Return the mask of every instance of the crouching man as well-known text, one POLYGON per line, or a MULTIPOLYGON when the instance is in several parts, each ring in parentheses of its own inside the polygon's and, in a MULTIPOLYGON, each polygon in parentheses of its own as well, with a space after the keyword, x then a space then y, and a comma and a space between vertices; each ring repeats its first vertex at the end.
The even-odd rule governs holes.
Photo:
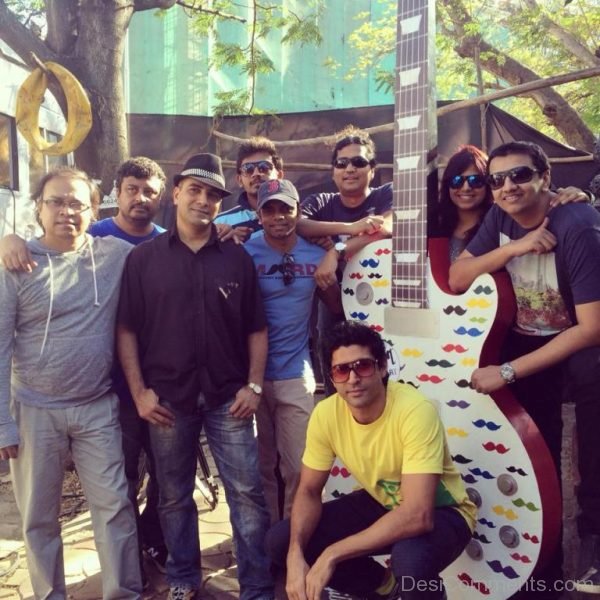
POLYGON ((89 504, 102 574, 104 600, 128 600, 142 597, 134 512, 128 497, 124 470, 117 395, 110 393, 115 323, 122 269, 131 245, 114 237, 94 238, 85 233, 99 204, 99 191, 84 172, 62 166, 44 176, 34 196, 42 237, 28 243, 28 248, 37 264, 31 273, 13 273, 0 269, 0 459, 10 458, 15 497, 22 519, 28 566, 35 599, 65 600, 66 594, 59 515, 65 461, 70 450, 89 504))
POLYGON ((376 332, 361 324, 346 322, 335 326, 325 343, 324 356, 330 366, 330 376, 337 392, 317 405, 310 419, 299 487, 293 503, 291 518, 275 525, 269 533, 268 549, 276 565, 287 567, 286 591, 291 600, 318 600, 324 587, 328 585, 341 592, 375 599, 402 596, 403 600, 418 598, 443 598, 445 592, 439 573, 459 556, 470 538, 475 519, 476 508, 469 500, 448 450, 441 421, 434 406, 412 387, 387 380, 385 345, 376 332), (336 456, 340 458, 363 488, 323 505, 321 494, 336 456), (391 552, 391 566, 388 570, 369 556, 391 552))

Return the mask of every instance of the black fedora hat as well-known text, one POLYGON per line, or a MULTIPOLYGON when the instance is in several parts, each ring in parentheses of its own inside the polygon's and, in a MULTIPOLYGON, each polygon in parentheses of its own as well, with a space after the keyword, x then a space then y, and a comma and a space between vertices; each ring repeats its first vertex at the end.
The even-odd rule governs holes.
POLYGON ((216 189, 222 192, 224 196, 232 194, 225 187, 225 181, 220 157, 209 153, 204 153, 192 156, 187 160, 181 173, 174 176, 173 180, 175 187, 179 185, 180 181, 187 177, 190 177, 207 184, 216 189))

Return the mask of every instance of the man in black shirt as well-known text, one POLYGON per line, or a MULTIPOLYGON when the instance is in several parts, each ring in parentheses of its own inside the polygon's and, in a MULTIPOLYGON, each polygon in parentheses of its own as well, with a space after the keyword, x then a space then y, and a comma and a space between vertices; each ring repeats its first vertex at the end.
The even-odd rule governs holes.
POLYGON ((225 488, 234 532, 241 599, 272 600, 273 586, 264 549, 264 538, 269 521, 260 482, 253 418, 261 396, 267 348, 267 332, 258 283, 251 257, 232 241, 219 242, 213 222, 226 191, 220 159, 210 153, 190 157, 181 173, 174 178, 173 198, 178 211, 173 229, 134 249, 128 258, 122 283, 118 330, 118 352, 138 411, 150 424, 150 436, 160 490, 159 511, 168 550, 167 577, 170 587, 169 600, 193 600, 200 585, 200 556, 196 507, 193 497, 197 442, 202 424, 225 488))

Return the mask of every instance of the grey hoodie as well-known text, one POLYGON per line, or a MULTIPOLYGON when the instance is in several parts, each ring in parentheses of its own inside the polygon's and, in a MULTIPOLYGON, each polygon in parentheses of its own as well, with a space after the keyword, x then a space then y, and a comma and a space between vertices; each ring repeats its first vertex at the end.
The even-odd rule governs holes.
POLYGON ((110 373, 114 350, 114 332, 122 269, 131 245, 114 237, 93 238, 87 234, 87 242, 77 251, 63 253, 48 249, 38 240, 28 241, 28 247, 38 264, 32 273, 12 273, 0 267, 0 448, 19 443, 18 431, 9 409, 11 400, 37 407, 61 408, 87 403, 104 395, 111 386, 110 373))

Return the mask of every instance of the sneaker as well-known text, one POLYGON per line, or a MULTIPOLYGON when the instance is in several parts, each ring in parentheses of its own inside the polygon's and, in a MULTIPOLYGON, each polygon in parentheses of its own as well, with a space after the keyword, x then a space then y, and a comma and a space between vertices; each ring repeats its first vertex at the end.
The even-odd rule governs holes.
POLYGON ((575 582, 575 589, 579 592, 595 594, 600 593, 600 570, 595 566, 591 566, 582 576, 577 578, 575 582))
POLYGON ((170 587, 168 596, 167 600, 195 600, 197 597, 197 589, 187 585, 175 585, 170 587))
POLYGON ((164 574, 166 573, 166 565, 168 554, 167 548, 164 546, 145 546, 143 549, 144 554, 146 555, 160 572, 164 574))

